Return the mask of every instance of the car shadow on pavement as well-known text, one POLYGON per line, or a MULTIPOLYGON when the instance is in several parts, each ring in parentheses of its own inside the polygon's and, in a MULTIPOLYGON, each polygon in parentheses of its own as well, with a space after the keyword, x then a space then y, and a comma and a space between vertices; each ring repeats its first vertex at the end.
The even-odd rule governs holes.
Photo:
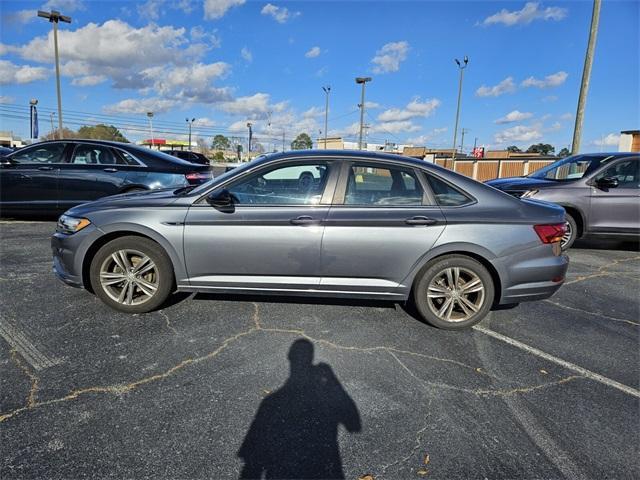
POLYGON ((623 240, 607 239, 585 238, 576 240, 572 247, 568 251, 569 255, 572 249, 599 250, 613 250, 635 252, 640 251, 640 240, 623 240))
POLYGON ((333 372, 330 366, 324 363, 313 364, 314 348, 312 343, 305 339, 298 339, 291 345, 288 355, 290 366, 290 375, 283 386, 263 399, 237 454, 244 464, 239 479, 317 479, 343 479, 344 475, 338 440, 338 428, 342 424, 349 433, 360 432, 362 427, 358 409, 333 372))
MULTIPOLYGON (((265 303, 309 304, 314 305, 362 306, 369 307, 395 309, 395 303, 390 301, 344 298, 295 296, 273 294, 273 295, 266 294, 262 295, 250 294, 233 294, 211 293, 199 293, 194 296, 195 300, 252 302, 265 303)), ((178 295, 181 293, 177 293, 173 295, 178 295)))

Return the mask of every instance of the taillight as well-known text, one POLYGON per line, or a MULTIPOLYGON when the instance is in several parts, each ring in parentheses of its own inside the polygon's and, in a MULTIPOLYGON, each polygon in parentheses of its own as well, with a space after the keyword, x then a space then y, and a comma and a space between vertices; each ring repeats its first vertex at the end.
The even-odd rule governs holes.
POLYGON ((557 224, 552 224, 534 225, 534 229, 543 243, 548 244, 557 242, 561 241, 566 232, 566 227, 565 223, 559 223, 557 224))
POLYGON ((191 184, 202 183, 211 179, 211 173, 209 172, 191 172, 184 175, 187 181, 191 184))

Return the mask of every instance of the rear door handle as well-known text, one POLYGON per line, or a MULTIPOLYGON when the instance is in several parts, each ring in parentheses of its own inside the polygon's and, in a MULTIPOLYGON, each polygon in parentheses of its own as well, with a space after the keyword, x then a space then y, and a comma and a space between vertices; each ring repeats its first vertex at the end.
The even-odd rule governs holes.
POLYGON ((37 170, 44 171, 49 171, 53 170, 53 167, 47 166, 42 166, 37 168, 39 169, 37 170))
POLYGON ((409 225, 432 225, 437 223, 437 220, 423 216, 415 216, 405 220, 405 223, 409 225))
POLYGON ((106 172, 110 172, 111 173, 116 172, 119 170, 116 168, 104 168, 103 170, 106 172))
POLYGON ((319 223, 319 222, 310 216, 301 216, 292 219, 291 218, 290 223, 294 225, 307 225, 319 223))

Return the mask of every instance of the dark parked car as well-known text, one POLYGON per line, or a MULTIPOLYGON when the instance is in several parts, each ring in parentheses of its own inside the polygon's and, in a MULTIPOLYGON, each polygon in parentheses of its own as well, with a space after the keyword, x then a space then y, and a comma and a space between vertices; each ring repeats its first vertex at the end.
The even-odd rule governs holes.
POLYGON ((568 249, 576 239, 586 235, 636 239, 640 237, 640 156, 636 153, 596 153, 571 156, 553 163, 525 177, 502 178, 488 181, 487 184, 520 198, 530 198, 552 202, 563 206, 566 211, 567 231, 562 242, 563 249, 568 249))
POLYGON ((162 152, 184 160, 194 163, 204 165, 210 165, 209 159, 203 154, 186 150, 162 150, 162 152))
POLYGON ((7 155, 14 152, 14 149, 2 146, 0 146, 0 155, 7 155))
POLYGON ((212 179, 210 168, 193 164, 159 152, 129 144, 92 140, 58 140, 38 143, 21 149, 2 157, 0 164, 0 215, 34 212, 39 213, 47 211, 62 212, 73 206, 110 195, 145 190, 180 187, 192 184, 199 184, 212 179))
POLYGON ((91 290, 111 307, 128 313, 146 312, 161 306, 172 290, 368 298, 404 301, 412 297, 421 315, 434 326, 451 329, 466 328, 480 321, 493 306, 543 299, 553 295, 563 283, 568 263, 558 244, 564 232, 564 210, 546 202, 523 201, 458 174, 424 162, 389 154, 320 150, 267 155, 239 167, 199 187, 112 197, 75 207, 61 217, 52 240, 54 271, 66 283, 91 290))

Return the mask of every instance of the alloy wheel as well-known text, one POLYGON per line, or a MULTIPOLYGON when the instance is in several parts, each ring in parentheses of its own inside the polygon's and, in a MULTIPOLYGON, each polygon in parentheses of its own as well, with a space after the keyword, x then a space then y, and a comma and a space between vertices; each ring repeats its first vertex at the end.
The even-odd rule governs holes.
POLYGON ((463 267, 450 267, 443 270, 433 277, 427 289, 427 302, 432 312, 440 319, 447 322, 464 322, 476 314, 482 307, 485 300, 485 287, 479 276, 471 270, 463 267))
POLYGON ((157 267, 150 257, 142 252, 130 249, 123 249, 114 252, 104 260, 100 268, 99 281, 105 293, 113 300, 123 305, 140 305, 145 303, 153 297, 158 289, 159 283, 159 275, 157 267))
POLYGON ((568 243, 571 239, 573 234, 571 223, 567 221, 566 223, 565 221, 565 233, 562 237, 561 242, 561 247, 564 248, 568 243))

